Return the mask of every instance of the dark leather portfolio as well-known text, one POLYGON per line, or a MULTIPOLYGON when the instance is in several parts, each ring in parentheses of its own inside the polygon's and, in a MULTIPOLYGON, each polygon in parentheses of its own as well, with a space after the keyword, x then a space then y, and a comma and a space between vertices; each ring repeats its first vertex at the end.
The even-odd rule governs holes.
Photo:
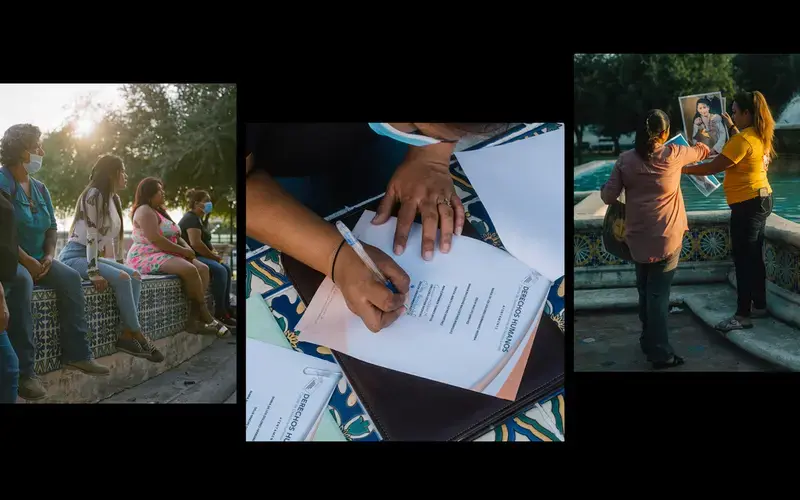
MULTIPOLYGON (((534 405, 536 401, 562 387, 564 375, 564 336, 556 324, 547 316, 543 316, 537 331, 517 397, 513 402, 374 365, 335 351, 333 353, 356 394, 384 440, 399 441, 455 441, 475 439, 506 419, 534 405)), ((305 303, 309 303, 325 276, 286 255, 281 255, 284 271, 305 303)), ((363 210, 359 210, 340 219, 351 229, 355 226, 363 210)), ((476 230, 467 222, 462 235, 478 239, 476 230)), ((407 251, 419 251, 410 247, 407 251)))

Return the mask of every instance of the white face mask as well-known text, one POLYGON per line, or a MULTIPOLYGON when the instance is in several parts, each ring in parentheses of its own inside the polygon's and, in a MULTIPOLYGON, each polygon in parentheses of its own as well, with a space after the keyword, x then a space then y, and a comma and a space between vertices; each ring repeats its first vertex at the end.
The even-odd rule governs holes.
POLYGON ((29 174, 33 174, 37 172, 41 169, 42 165, 43 157, 39 155, 34 154, 30 154, 30 161, 23 165, 26 170, 29 174))

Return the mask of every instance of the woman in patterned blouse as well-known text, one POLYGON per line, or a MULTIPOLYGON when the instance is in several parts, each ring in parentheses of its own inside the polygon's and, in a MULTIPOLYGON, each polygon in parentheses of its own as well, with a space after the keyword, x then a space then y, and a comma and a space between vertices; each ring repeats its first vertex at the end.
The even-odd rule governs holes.
POLYGON ((59 260, 79 272, 83 279, 89 279, 97 290, 103 292, 109 284, 114 289, 122 324, 122 334, 116 342, 116 350, 156 362, 164 361, 164 356, 142 332, 138 317, 138 307, 141 288, 141 275, 136 271, 122 264, 123 223, 121 204, 117 191, 126 187, 127 178, 123 162, 119 157, 111 155, 101 155, 91 170, 90 181, 78 199, 69 241, 59 256, 59 260))

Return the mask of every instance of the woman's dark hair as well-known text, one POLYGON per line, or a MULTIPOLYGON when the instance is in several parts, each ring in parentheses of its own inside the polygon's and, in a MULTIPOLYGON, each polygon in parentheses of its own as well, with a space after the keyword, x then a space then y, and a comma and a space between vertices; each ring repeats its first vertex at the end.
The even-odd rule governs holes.
POLYGON ((776 155, 774 149, 773 150, 775 122, 765 98, 761 92, 757 91, 751 92, 739 92, 734 97, 734 101, 741 112, 748 111, 753 115, 753 127, 760 139, 763 141, 765 153, 773 159, 776 155))
POLYGON ((701 115, 697 108, 700 104, 704 104, 708 107, 710 115, 712 112, 713 114, 712 105, 712 100, 706 97, 704 97, 699 99, 696 103, 695 110, 695 114, 693 118, 694 119, 695 119, 702 116, 701 115))
POLYGON ((174 222, 167 212, 164 206, 153 206, 151 203, 151 199, 158 193, 159 189, 163 187, 161 180, 154 177, 147 177, 138 184, 131 213, 131 217, 132 219, 137 209, 143 205, 149 206, 164 217, 174 222))
MULTIPOLYGON (((120 217, 120 221, 123 221, 122 213, 121 202, 115 191, 119 176, 124 166, 122 159, 116 155, 106 154, 100 156, 92 168, 90 175, 90 181, 78 198, 76 209, 76 214, 86 213, 83 207, 87 195, 90 189, 94 188, 98 190, 102 196, 102 206, 98 207, 98 227, 100 227, 104 216, 109 213, 109 206, 110 200, 112 200, 120 217)), ((121 242, 123 238, 123 228, 121 223, 119 237, 121 242)), ((71 233, 78 219, 77 215, 73 220, 71 233)))
POLYGON ((637 128, 635 138, 635 150, 644 161, 650 161, 656 148, 659 144, 660 138, 664 131, 669 130, 670 126, 669 118, 666 113, 658 109, 654 109, 647 112, 644 118, 640 122, 637 128))
POLYGON ((36 126, 29 124, 17 124, 8 128, 0 141, 0 164, 5 167, 10 167, 15 166, 21 163, 26 152, 36 147, 41 137, 41 130, 36 126))
POLYGON ((211 199, 211 198, 208 192, 204 190, 195 189, 191 189, 186 194, 187 198, 188 208, 189 211, 193 211, 196 203, 202 202, 206 199, 211 199))

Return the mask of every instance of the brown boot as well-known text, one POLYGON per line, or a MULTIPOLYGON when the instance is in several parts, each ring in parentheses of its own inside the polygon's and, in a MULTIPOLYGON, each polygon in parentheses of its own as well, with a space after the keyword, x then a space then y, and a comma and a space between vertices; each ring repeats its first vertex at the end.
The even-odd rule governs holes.
POLYGON ((18 392, 18 396, 26 400, 31 400, 31 401, 43 399, 47 394, 38 376, 34 374, 31 376, 19 375, 18 392))
POLYGON ((93 358, 88 360, 75 361, 66 364, 66 368, 76 369, 86 374, 96 376, 106 376, 110 374, 110 369, 107 367, 98 363, 93 358))

